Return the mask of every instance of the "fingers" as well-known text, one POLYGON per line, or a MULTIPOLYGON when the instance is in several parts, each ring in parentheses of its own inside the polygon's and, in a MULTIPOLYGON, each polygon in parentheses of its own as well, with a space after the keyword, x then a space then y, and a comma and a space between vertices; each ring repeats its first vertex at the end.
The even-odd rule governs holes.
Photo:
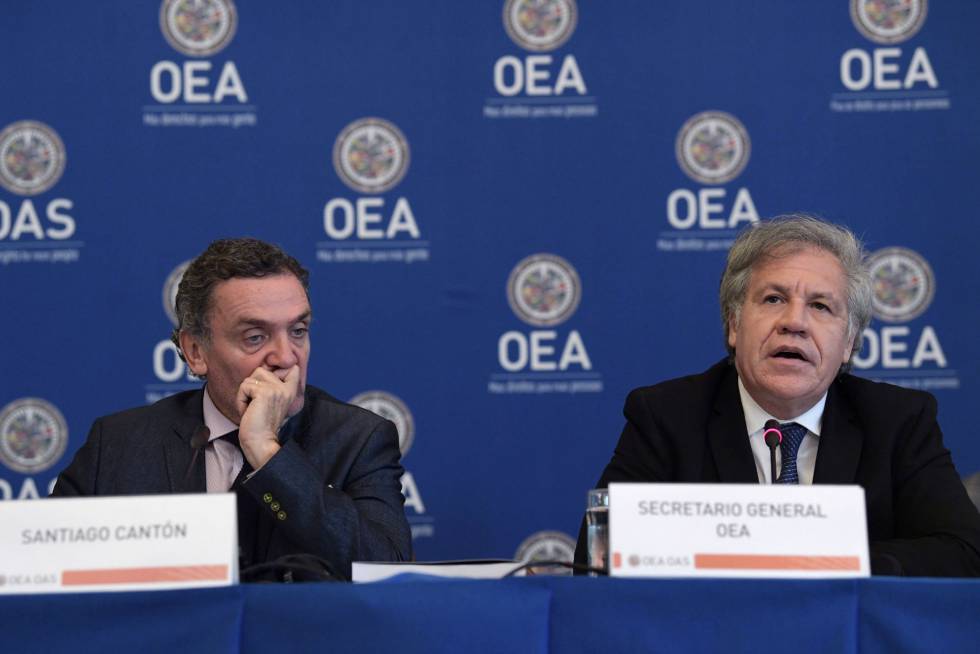
POLYGON ((236 395, 235 402, 239 415, 243 415, 247 408, 252 396, 248 391, 250 384, 250 378, 246 378, 239 386, 236 395))
POLYGON ((288 369, 287 373, 283 380, 283 381, 291 391, 295 393, 300 381, 300 368, 297 364, 288 369))
POLYGON ((244 419, 246 411, 265 416, 263 422, 278 422, 276 429, 289 417, 285 413, 296 396, 301 379, 301 368, 297 365, 283 370, 271 371, 263 367, 255 369, 239 386, 236 399, 239 410, 244 419), (282 420, 276 420, 282 414, 282 420))

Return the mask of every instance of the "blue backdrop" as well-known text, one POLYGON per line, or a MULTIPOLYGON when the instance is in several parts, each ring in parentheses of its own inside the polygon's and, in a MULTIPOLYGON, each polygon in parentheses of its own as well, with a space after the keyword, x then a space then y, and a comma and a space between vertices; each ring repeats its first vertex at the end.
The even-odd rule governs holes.
POLYGON ((279 243, 311 269, 314 316, 310 382, 397 420, 403 441, 407 506, 418 558, 567 555, 585 500, 622 430, 621 404, 630 388, 705 369, 724 354, 716 294, 726 249, 739 228, 781 212, 805 210, 851 226, 873 251, 877 309, 857 369, 865 376, 932 390, 940 399, 940 419, 962 475, 980 469, 980 449, 970 425, 978 390, 977 225, 971 209, 980 204, 979 42, 980 4, 968 1, 838 0, 803 12, 797 3, 523 0, 474 2, 181 0, 77 2, 37 0, 0 7, 0 90, 0 276, 2 287, 0 410, 0 499, 43 496, 97 417, 195 386, 166 340, 172 325, 168 305, 183 265, 215 238, 248 235, 279 243))

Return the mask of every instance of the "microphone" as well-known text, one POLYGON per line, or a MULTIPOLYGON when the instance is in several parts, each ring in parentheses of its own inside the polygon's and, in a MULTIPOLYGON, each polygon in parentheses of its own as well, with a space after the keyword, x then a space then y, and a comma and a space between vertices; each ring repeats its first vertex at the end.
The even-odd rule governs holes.
POLYGON ((210 429, 205 425, 200 425, 194 432, 190 441, 190 445, 193 450, 193 455, 185 472, 184 479, 185 486, 188 481, 200 452, 209 441, 210 435, 210 429))
POLYGON ((770 484, 775 483, 776 477, 776 448, 781 444, 783 437, 780 428, 780 423, 774 419, 770 419, 765 423, 763 435, 764 440, 770 451, 770 457, 771 471, 770 484))

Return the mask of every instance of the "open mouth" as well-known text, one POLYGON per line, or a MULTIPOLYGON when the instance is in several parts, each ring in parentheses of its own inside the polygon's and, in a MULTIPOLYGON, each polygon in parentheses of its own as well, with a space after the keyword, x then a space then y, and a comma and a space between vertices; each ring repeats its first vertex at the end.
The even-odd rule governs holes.
POLYGON ((773 358, 789 359, 793 360, 808 361, 805 355, 800 351, 793 349, 781 349, 772 354, 773 358))

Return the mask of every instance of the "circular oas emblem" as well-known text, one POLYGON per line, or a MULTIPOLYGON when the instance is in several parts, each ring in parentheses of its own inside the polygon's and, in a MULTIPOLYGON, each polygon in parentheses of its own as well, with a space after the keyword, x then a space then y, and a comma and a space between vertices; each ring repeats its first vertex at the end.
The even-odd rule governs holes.
POLYGON ((503 23, 508 36, 520 47, 533 51, 547 51, 555 49, 566 42, 571 36, 575 29, 577 21, 577 9, 575 0, 506 0, 503 11, 503 23))
POLYGON ((867 38, 877 43, 888 44, 905 41, 919 31, 925 22, 928 6, 928 0, 850 0, 850 15, 855 27, 867 38))
POLYGON ((904 247, 889 247, 876 252, 869 258, 868 263, 873 283, 873 313, 879 319, 888 322, 906 322, 919 316, 927 309, 934 296, 935 285, 933 272, 927 261, 917 253, 904 247))
POLYGON ((62 455, 65 451, 68 439, 68 431, 66 422, 60 411, 52 404, 44 400, 36 398, 24 398, 13 401, 0 410, 0 462, 15 471, 28 474, 44 471, 52 466, 62 455))
POLYGON ((179 322, 176 312, 176 299, 179 285, 184 273, 192 261, 188 260, 181 263, 172 270, 164 282, 162 296, 163 306, 167 316, 175 327, 179 326, 179 322))
POLYGON ((726 183, 737 177, 744 169, 749 160, 751 145, 748 133, 740 121, 728 113, 717 111, 706 111, 693 116, 684 123, 677 136, 675 146, 676 157, 681 168, 689 177, 701 183, 717 185, 726 183))
MULTIPOLYGON (((514 556, 515 560, 527 562, 546 561, 554 561, 573 562, 576 542, 565 533, 557 531, 541 531, 530 536, 521 543, 514 556)), ((564 568, 553 568, 541 567, 540 569, 532 568, 531 573, 543 572, 570 575, 572 569, 564 568)))
POLYGON ((394 423, 398 434, 400 452, 403 458, 407 454, 414 440, 415 434, 414 419, 408 408, 400 398, 388 392, 375 390, 361 393, 351 399, 350 403, 370 411, 394 423))
POLYGON ((39 194, 51 188, 60 178, 65 168, 66 158, 65 148, 58 134, 51 127, 36 121, 26 120, 12 123, 0 132, 0 185, 14 193, 27 196, 39 194))
POLYGON ((382 119, 369 117, 357 120, 346 126, 337 137, 333 150, 333 165, 340 179, 348 186, 357 191, 368 193, 382 193, 396 186, 407 172, 410 156, 408 142, 400 130, 392 123, 382 119))
POLYGON ((581 294, 581 286, 578 274, 572 265, 562 257, 553 254, 539 253, 527 257, 519 262, 510 273, 506 286, 508 302, 515 315, 529 324, 536 326, 550 326, 559 324, 570 318, 579 305, 581 294))
POLYGON ((170 45, 183 54, 194 57, 204 57, 214 54, 227 46, 234 36, 237 26, 237 10, 232 0, 163 0, 160 10, 160 22, 162 33, 170 45))

